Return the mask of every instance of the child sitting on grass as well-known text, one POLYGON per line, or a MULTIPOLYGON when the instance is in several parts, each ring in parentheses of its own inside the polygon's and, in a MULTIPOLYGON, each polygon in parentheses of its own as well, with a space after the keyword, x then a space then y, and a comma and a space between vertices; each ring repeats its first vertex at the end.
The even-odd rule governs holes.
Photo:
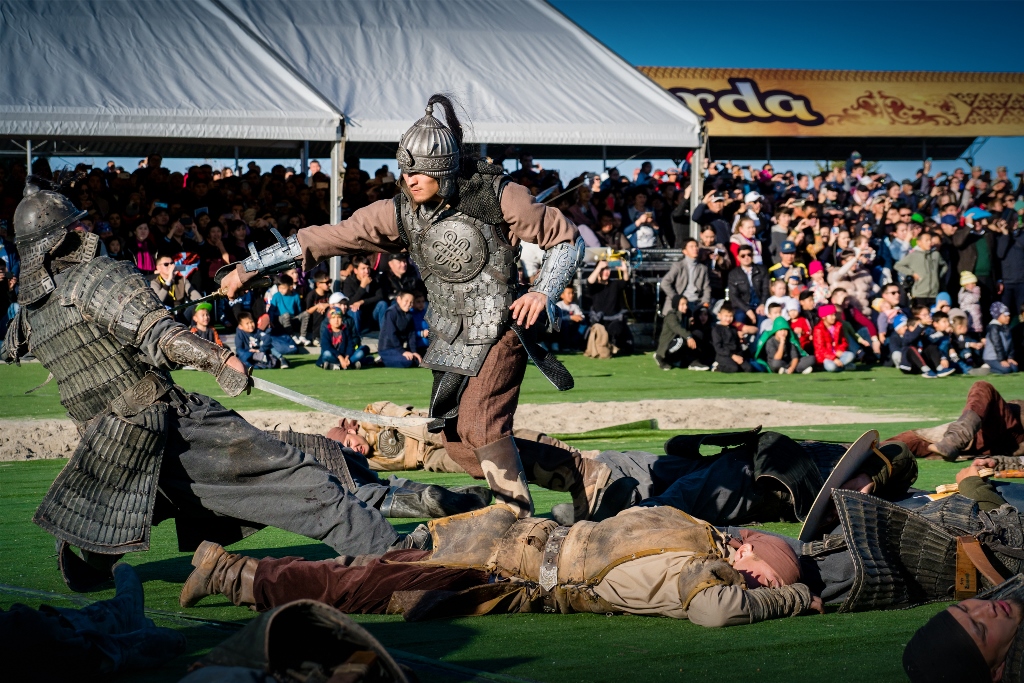
POLYGON ((820 321, 813 331, 814 346, 816 361, 828 372, 839 372, 853 367, 855 356, 849 349, 849 343, 843 332, 843 323, 838 320, 836 306, 832 304, 826 304, 819 307, 818 311, 821 317, 820 321))
POLYGON ((315 362, 317 366, 327 370, 361 369, 368 354, 368 348, 364 346, 357 347, 347 318, 344 304, 331 307, 328 313, 328 324, 322 328, 320 340, 320 358, 315 362))
MULTIPOLYGON (((238 326, 235 333, 235 354, 247 368, 262 369, 270 369, 282 366, 282 360, 273 354, 269 335, 265 335, 259 331, 251 313, 243 312, 238 315, 238 326)), ((287 367, 286 363, 283 367, 287 367)))
POLYGON ((724 302, 721 307, 718 314, 718 324, 712 328, 712 343, 715 353, 715 361, 712 367, 712 371, 730 373, 755 371, 753 367, 742 355, 742 348, 739 335, 733 326, 734 318, 734 310, 730 302, 724 302))
POLYGON ((980 342, 971 334, 967 317, 963 315, 957 315, 950 318, 951 336, 950 358, 954 361, 963 374, 976 375, 988 375, 989 369, 982 369, 978 367, 981 351, 984 347, 984 341, 980 342))
POLYGON ((991 372, 999 374, 1009 374, 1019 371, 1013 347, 1012 336, 1009 326, 1011 315, 1008 307, 1001 302, 993 302, 990 308, 992 320, 988 325, 983 353, 983 359, 991 372))
POLYGON ((217 332, 212 326, 211 322, 212 306, 209 302, 202 302, 196 305, 192 320, 192 326, 190 330, 192 333, 208 341, 215 343, 219 346, 223 347, 224 345, 217 332))
POLYGON ((301 301, 299 295, 294 292, 294 281, 288 274, 282 273, 276 277, 276 291, 270 300, 268 310, 271 322, 275 327, 276 336, 285 335, 289 336, 297 345, 300 341, 298 337, 294 335, 296 326, 299 322, 298 317, 301 311, 301 301))
MULTIPOLYGON (((924 329, 921 340, 924 345, 923 354, 928 364, 934 372, 934 377, 944 377, 954 374, 956 370, 950 357, 949 353, 952 345, 950 324, 947 313, 938 311, 931 315, 932 324, 924 329)), ((927 377, 932 376, 922 370, 923 374, 927 377)))

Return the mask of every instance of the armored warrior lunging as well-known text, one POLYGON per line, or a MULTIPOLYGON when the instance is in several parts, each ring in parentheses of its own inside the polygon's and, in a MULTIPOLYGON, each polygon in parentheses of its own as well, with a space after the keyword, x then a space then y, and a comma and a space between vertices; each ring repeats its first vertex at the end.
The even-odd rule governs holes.
POLYGON ((446 420, 443 435, 447 453, 475 478, 486 478, 497 499, 515 509, 521 518, 533 512, 527 479, 556 490, 571 491, 581 520, 592 509, 609 474, 607 466, 571 456, 557 462, 523 462, 512 436, 512 422, 529 354, 555 386, 570 388, 572 379, 561 365, 538 349, 529 337, 533 327, 574 276, 582 258, 583 242, 574 226, 560 211, 537 203, 525 188, 510 182, 502 167, 482 160, 469 159, 462 153, 463 131, 449 99, 436 94, 429 99, 426 114, 403 135, 398 150, 402 193, 393 199, 379 201, 357 211, 339 224, 304 228, 283 243, 254 254, 224 279, 222 286, 227 296, 234 296, 254 277, 300 264, 306 271, 328 257, 359 252, 408 252, 420 270, 429 293, 431 342, 422 364, 435 372, 429 414, 446 420), (535 243, 548 253, 544 264, 530 291, 519 295, 516 259, 520 241, 535 243), (443 108, 447 126, 433 116, 435 104, 443 108))
MULTIPOLYGON (((72 229, 83 215, 62 194, 28 185, 15 214, 16 244, 22 258, 20 312, 6 334, 1 357, 13 363, 31 352, 56 378, 62 403, 82 434, 79 446, 40 504, 33 520, 58 538, 60 568, 70 586, 79 588, 110 577, 110 567, 122 553, 148 549, 151 524, 174 516, 181 550, 192 550, 202 541, 217 537, 232 543, 254 528, 271 525, 321 540, 342 553, 383 552, 395 545, 410 546, 412 539, 400 538, 378 509, 356 495, 311 455, 260 430, 207 396, 185 391, 173 383, 168 370, 187 365, 212 373, 226 394, 237 397, 251 382, 239 360, 228 350, 195 335, 173 319, 133 264, 97 256, 98 237, 72 229), (85 562, 68 547, 81 548, 85 562)), ((479 507, 480 497, 467 496, 475 503, 447 513, 479 507)))

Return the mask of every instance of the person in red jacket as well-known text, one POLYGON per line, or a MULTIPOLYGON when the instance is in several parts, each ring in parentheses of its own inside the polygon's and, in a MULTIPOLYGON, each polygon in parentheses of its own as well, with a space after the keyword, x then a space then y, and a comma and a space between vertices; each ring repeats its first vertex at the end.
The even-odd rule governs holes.
POLYGON ((819 307, 818 312, 821 318, 820 322, 814 327, 813 334, 814 351, 817 362, 822 365, 827 372, 839 372, 853 365, 854 355, 849 349, 848 342, 842 331, 842 323, 837 320, 837 312, 835 306, 830 303, 819 307))

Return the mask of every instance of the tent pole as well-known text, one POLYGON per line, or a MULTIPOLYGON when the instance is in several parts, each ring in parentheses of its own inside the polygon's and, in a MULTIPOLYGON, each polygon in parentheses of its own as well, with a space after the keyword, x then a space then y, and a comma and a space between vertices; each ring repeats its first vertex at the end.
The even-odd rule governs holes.
POLYGON ((695 239, 700 239, 700 229, 697 223, 693 219, 697 209, 702 200, 703 174, 703 145, 699 144, 694 150, 691 160, 691 192, 689 200, 690 204, 690 236, 695 239))
POLYGON ((31 139, 26 141, 26 173, 31 175, 32 159, 32 143, 31 139))
POLYGON ((239 161, 239 146, 235 144, 234 148, 234 152, 235 162, 234 166, 236 175, 240 175, 241 171, 239 161))
POLYGON ((304 141, 301 151, 300 162, 300 171, 305 182, 308 171, 309 145, 309 141, 304 141))
POLYGON ((602 173, 608 170, 607 167, 607 156, 606 145, 602 145, 602 173))
MULTIPOLYGON (((333 145, 331 153, 331 163, 332 169, 330 191, 330 223, 335 225, 341 222, 341 207, 340 203, 343 195, 344 170, 342 168, 346 138, 346 134, 342 132, 342 124, 339 124, 338 131, 340 135, 333 145)), ((341 260, 338 256, 331 258, 330 267, 330 274, 332 279, 336 284, 340 277, 341 260)))

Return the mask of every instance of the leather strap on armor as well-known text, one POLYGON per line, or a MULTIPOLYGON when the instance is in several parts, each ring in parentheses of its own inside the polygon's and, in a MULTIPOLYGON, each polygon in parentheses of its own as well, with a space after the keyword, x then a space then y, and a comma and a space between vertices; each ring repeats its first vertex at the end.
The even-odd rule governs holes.
POLYGON ((242 262, 246 273, 258 273, 262 275, 270 275, 286 271, 294 267, 301 261, 302 251, 296 235, 290 235, 286 240, 275 227, 270 230, 279 243, 259 251, 252 242, 247 246, 251 255, 242 262))
POLYGON ((797 616, 810 607, 812 599, 811 591, 806 585, 800 583, 775 588, 765 587, 753 589, 746 592, 750 623, 754 623, 777 618, 797 616))
POLYGON ((133 417, 149 406, 153 404, 162 397, 173 387, 173 383, 166 377, 155 372, 150 372, 134 385, 111 402, 111 411, 123 418, 133 417))
POLYGON ((228 349, 199 337, 183 327, 179 327, 164 336, 159 343, 160 349, 171 361, 184 366, 191 366, 214 375, 221 388, 230 396, 237 396, 250 387, 251 381, 247 374, 240 373, 228 366, 227 362, 234 354, 228 349))
POLYGON ((829 554, 836 551, 846 549, 847 545, 845 537, 840 534, 828 534, 821 540, 800 544, 800 548, 799 555, 803 557, 815 557, 829 554))

